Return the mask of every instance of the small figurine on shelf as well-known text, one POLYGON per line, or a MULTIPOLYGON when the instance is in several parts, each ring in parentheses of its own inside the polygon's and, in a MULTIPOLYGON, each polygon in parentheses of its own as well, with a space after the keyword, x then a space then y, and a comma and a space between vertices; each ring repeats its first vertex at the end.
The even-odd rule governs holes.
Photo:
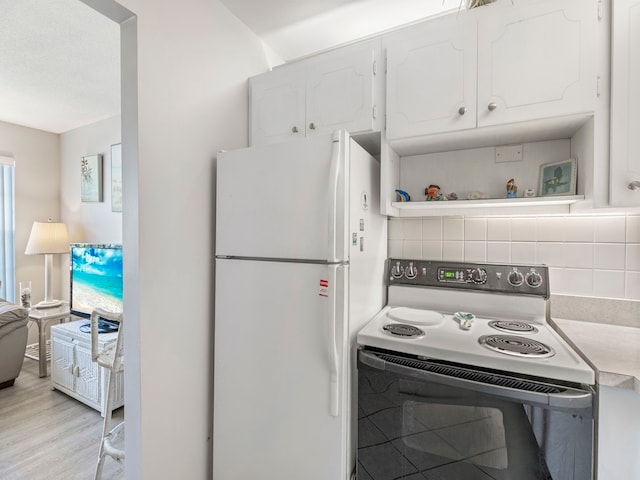
POLYGON ((466 199, 469 200, 477 200, 488 199, 489 197, 486 193, 479 191, 471 191, 466 195, 466 199))
POLYGON ((398 201, 403 202, 409 202, 410 200, 410 196, 406 191, 398 189, 395 190, 398 198, 398 201))
POLYGON ((457 200, 458 198, 457 194, 454 192, 450 192, 452 193, 447 194, 445 198, 448 200, 457 200))
POLYGON ((426 200, 429 201, 436 201, 441 200, 442 196, 440 192, 440 187, 437 185, 432 184, 430 185, 425 190, 426 200))
POLYGON ((517 196, 517 186, 513 178, 507 182, 506 187, 507 192, 506 197, 509 198, 516 198, 517 196))
POLYGON ((531 188, 529 188, 525 190, 524 195, 525 198, 530 198, 535 197, 535 191, 531 188))

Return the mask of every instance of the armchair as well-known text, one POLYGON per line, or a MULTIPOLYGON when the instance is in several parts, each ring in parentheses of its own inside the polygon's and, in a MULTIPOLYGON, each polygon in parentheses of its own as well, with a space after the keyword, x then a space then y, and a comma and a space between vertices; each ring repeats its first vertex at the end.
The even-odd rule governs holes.
POLYGON ((27 341, 27 335, 28 311, 24 308, 0 298, 0 389, 12 386, 19 374, 23 364, 27 341))

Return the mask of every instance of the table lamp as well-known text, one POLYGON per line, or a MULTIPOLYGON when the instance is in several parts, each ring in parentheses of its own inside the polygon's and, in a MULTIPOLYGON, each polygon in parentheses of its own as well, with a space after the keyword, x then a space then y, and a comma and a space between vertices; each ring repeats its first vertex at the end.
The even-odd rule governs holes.
POLYGON ((53 222, 49 218, 49 222, 34 222, 32 228, 25 251, 25 255, 41 254, 45 254, 45 299, 37 304, 34 308, 48 308, 60 306, 62 302, 51 298, 51 278, 53 267, 53 254, 69 253, 69 239, 66 224, 53 222))

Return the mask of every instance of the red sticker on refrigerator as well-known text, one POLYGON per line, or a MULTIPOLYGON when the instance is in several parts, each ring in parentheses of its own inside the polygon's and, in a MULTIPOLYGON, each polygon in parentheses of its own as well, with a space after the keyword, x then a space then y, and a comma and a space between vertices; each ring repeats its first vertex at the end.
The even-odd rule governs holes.
POLYGON ((328 294, 329 284, 328 280, 322 279, 320 279, 319 286, 319 296, 328 297, 328 294))

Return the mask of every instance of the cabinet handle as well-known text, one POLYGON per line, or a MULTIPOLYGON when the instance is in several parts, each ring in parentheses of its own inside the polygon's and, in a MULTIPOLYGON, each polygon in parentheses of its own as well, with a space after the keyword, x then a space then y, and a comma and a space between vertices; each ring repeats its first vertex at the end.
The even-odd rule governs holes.
POLYGON ((493 102, 492 102, 488 104, 488 109, 489 111, 493 111, 497 108, 497 104, 493 102))
POLYGON ((293 126, 291 130, 294 133, 298 133, 299 131, 297 127, 298 126, 293 126))
POLYGON ((315 130, 316 128, 315 124, 312 121, 309 125, 309 129, 311 130, 315 130))
POLYGON ((640 181, 631 181, 628 185, 628 187, 627 187, 629 190, 636 191, 640 190, 640 181))
POLYGON ((463 115, 467 112, 467 108, 463 106, 458 109, 458 111, 459 115, 463 115))

